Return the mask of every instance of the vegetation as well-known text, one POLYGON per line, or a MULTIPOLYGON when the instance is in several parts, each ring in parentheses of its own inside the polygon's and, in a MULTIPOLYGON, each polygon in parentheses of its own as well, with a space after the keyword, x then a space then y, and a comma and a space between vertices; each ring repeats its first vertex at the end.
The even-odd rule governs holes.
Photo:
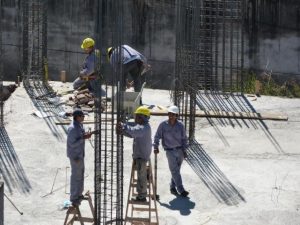
POLYGON ((277 96, 281 96, 293 98, 294 97, 299 98, 300 96, 300 87, 299 82, 298 82, 294 79, 289 79, 282 83, 279 82, 274 80, 271 73, 264 72, 263 74, 259 76, 252 72, 248 73, 250 74, 246 74, 246 78, 244 82, 244 91, 245 93, 256 94, 264 95, 277 96))

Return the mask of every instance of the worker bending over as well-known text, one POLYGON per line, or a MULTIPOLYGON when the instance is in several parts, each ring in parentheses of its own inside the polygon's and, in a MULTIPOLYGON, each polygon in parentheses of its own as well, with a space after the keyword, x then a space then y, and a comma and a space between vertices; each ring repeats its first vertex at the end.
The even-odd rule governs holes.
POLYGON ((136 50, 131 47, 127 45, 122 45, 119 47, 114 48, 112 47, 108 48, 108 56, 110 63, 115 71, 117 69, 120 63, 124 67, 122 68, 123 74, 123 78, 121 88, 122 91, 125 91, 126 87, 130 87, 132 83, 128 82, 128 74, 132 77, 133 81, 134 90, 135 92, 139 92, 141 91, 142 83, 142 79, 141 75, 148 70, 149 70, 150 66, 151 65, 148 65, 146 57, 144 56, 136 50), (120 54, 121 52, 121 56, 120 58, 120 54))

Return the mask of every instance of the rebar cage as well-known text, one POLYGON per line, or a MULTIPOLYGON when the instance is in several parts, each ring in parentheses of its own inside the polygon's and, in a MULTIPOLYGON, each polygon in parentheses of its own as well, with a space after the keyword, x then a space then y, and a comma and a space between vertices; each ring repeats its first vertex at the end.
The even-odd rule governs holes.
POLYGON ((182 109, 181 113, 188 116, 184 116, 184 121, 188 131, 190 139, 194 138, 195 120, 195 115, 197 96, 202 91, 216 91, 222 93, 236 91, 241 93, 243 89, 243 78, 242 74, 243 68, 243 34, 242 30, 243 8, 243 0, 176 0, 176 52, 175 73, 176 85, 174 97, 174 102, 182 109))

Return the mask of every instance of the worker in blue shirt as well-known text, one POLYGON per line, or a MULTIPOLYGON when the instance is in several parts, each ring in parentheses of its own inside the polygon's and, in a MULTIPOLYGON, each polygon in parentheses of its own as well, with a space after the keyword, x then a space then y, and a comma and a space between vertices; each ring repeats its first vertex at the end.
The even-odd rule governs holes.
POLYGON ((147 64, 147 60, 145 56, 144 56, 136 50, 131 47, 127 45, 121 45, 120 47, 114 48, 112 47, 108 48, 108 56, 111 66, 112 64, 113 69, 116 69, 119 63, 123 64, 123 84, 121 88, 121 90, 125 91, 126 87, 130 87, 133 83, 128 82, 128 74, 130 74, 133 80, 134 91, 136 92, 140 92, 141 91, 142 83, 142 79, 141 75, 147 71, 150 67, 151 66, 147 64), (121 53, 121 55, 120 59, 119 58, 119 53, 121 53), (121 58, 120 62, 119 61, 121 58))
POLYGON ((182 178, 180 172, 181 167, 183 160, 187 157, 186 150, 188 146, 187 142, 187 138, 184 126, 178 119, 179 110, 177 106, 170 106, 168 109, 168 120, 162 122, 159 126, 154 137, 154 141, 153 145, 155 154, 159 154, 159 144, 160 138, 162 141, 162 145, 166 153, 167 158, 170 171, 172 176, 170 186, 170 192, 175 195, 180 195, 183 197, 187 197, 190 193, 184 189, 182 182, 182 178))
POLYGON ((147 193, 147 163, 150 159, 152 148, 151 128, 149 124, 150 111, 147 107, 141 106, 135 111, 135 122, 131 123, 119 124, 117 130, 121 134, 134 139, 133 142, 133 153, 132 155, 134 162, 135 167, 137 171, 137 193, 138 193, 137 197, 131 200, 145 202, 147 193))
POLYGON ((85 168, 84 164, 85 150, 85 139, 91 138, 91 132, 86 133, 83 128, 82 122, 84 121, 84 114, 82 110, 76 109, 73 113, 73 120, 68 128, 67 141, 67 157, 69 158, 71 167, 71 171, 70 194, 70 200, 73 206, 78 206, 83 198, 82 194, 84 189, 84 172, 85 168))
POLYGON ((99 58, 100 54, 98 49, 95 49, 95 41, 91 38, 87 38, 82 41, 81 47, 87 55, 83 63, 82 68, 80 71, 79 76, 73 83, 73 87, 75 90, 78 89, 88 88, 91 93, 95 95, 96 97, 97 93, 99 98, 101 95, 105 95, 105 91, 101 88, 100 82, 98 78, 95 70, 97 63, 100 63, 99 58))

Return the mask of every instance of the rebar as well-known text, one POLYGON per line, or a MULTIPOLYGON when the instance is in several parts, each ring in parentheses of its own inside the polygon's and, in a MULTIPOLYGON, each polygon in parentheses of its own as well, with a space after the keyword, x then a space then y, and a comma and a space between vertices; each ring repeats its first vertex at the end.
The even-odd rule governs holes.
POLYGON ((188 111, 190 115, 182 118, 189 133, 189 139, 194 139, 196 101, 196 97, 199 90, 227 92, 235 91, 242 92, 243 88, 242 70, 243 68, 243 42, 242 21, 243 9, 242 0, 176 0, 176 51, 175 74, 176 85, 174 97, 174 101, 186 115, 188 111))
POLYGON ((0 1, 0 127, 4 126, 4 108, 4 103, 2 95, 3 91, 3 60, 2 55, 3 55, 2 38, 2 1, 0 1))
MULTIPOLYGON (((106 94, 106 98, 111 96, 111 110, 101 111, 100 100, 96 98, 95 125, 95 129, 102 130, 95 137, 95 206, 96 224, 123 224, 123 139, 122 135, 116 134, 116 124, 125 120, 123 110, 123 93, 121 90, 123 85, 122 72, 121 54, 118 54, 118 66, 114 67, 113 70, 105 69, 110 67, 107 56, 99 59, 97 69, 98 77, 100 77, 100 68, 103 78, 100 83, 105 86, 106 94), (106 81, 105 77, 110 77, 106 81), (100 122, 104 120, 106 122, 100 122)), ((123 45, 123 16, 124 4, 123 0, 117 0, 113 1, 105 0, 99 0, 96 9, 97 13, 96 32, 96 41, 101 48, 101 52, 106 53, 108 47, 113 46, 118 52, 122 49, 117 47, 123 45)))

